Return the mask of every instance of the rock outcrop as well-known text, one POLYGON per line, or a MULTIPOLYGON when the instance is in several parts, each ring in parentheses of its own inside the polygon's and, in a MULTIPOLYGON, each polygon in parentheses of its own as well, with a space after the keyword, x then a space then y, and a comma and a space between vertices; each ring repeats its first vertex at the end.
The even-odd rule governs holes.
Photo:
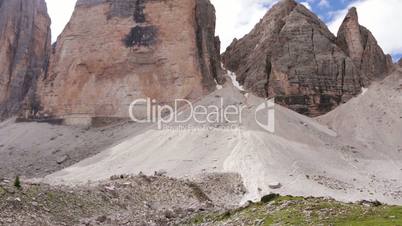
POLYGON ((50 51, 51 40, 50 35, 50 19, 47 13, 47 8, 44 0, 1 0, 0 3, 0 119, 11 116, 19 112, 23 101, 32 97, 35 90, 35 86, 37 77, 46 70, 50 51))
MULTIPOLYGON (((302 5, 292 0, 282 0, 271 9, 249 34, 239 40, 234 40, 223 55, 222 60, 226 68, 236 73, 238 81, 248 90, 261 97, 276 97, 276 102, 300 113, 312 116, 316 116, 326 113, 360 92, 362 86, 366 86, 376 73, 385 72, 386 65, 384 55, 369 32, 365 30, 363 34, 367 35, 366 45, 356 47, 359 53, 348 53, 337 44, 342 39, 337 39, 328 29, 326 25, 315 15, 302 5), (359 61, 359 56, 364 56, 364 64, 354 64, 359 61), (365 68, 365 73, 361 73, 361 68, 365 68), (374 64, 370 67, 366 65, 370 63, 374 64), (371 74, 366 77, 366 72, 371 74), (381 62, 376 60, 380 58, 381 62)), ((353 37, 345 42, 355 41, 353 37)))
MULTIPOLYGON (((217 83, 222 83, 224 79, 220 69, 219 40, 215 35, 215 10, 211 3, 207 0, 78 0, 72 17, 66 28, 59 37, 54 47, 50 62, 48 73, 43 76, 38 94, 38 98, 40 105, 40 112, 35 114, 54 118, 79 117, 89 118, 98 117, 128 117, 128 111, 130 103, 139 98, 152 98, 161 103, 169 104, 178 98, 194 100, 215 89, 217 83)), ((145 111, 142 106, 138 111, 145 111)))
POLYGON ((398 65, 402 67, 402 58, 398 61, 398 65))
POLYGON ((337 39, 338 44, 353 61, 355 65, 360 71, 363 78, 367 79, 365 85, 369 84, 372 79, 382 78, 391 70, 393 63, 390 55, 385 55, 383 51, 379 46, 375 38, 369 30, 359 24, 358 16, 356 8, 352 7, 349 11, 344 20, 338 32, 337 39))

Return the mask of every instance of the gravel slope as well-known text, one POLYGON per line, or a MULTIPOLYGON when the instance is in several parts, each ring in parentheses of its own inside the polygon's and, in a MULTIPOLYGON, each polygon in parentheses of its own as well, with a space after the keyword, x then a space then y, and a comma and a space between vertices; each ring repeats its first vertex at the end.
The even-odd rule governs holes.
POLYGON ((60 125, 53 125, 45 123, 16 123, 14 118, 0 123, 0 178, 12 178, 18 175, 25 177, 41 177, 62 169, 94 155, 114 144, 118 143, 126 138, 134 135, 145 130, 148 125, 144 125, 124 122, 117 123, 107 126, 103 126, 95 128, 85 128, 71 127, 60 125))
MULTIPOLYGON (((379 122, 378 126, 383 126, 384 136, 371 135, 375 129, 366 121, 359 122, 360 117, 349 118, 349 109, 356 105, 356 99, 339 108, 346 109, 344 113, 332 113, 319 119, 321 121, 332 126, 332 130, 316 121, 279 106, 275 106, 275 118, 276 130, 273 134, 263 130, 254 121, 254 109, 265 100, 248 95, 243 95, 230 84, 201 100, 198 104, 216 103, 222 96, 226 103, 245 105, 244 119, 236 129, 228 130, 220 129, 185 131, 150 129, 143 133, 133 136, 93 157, 87 159, 75 165, 45 177, 44 182, 54 184, 78 184, 103 180, 115 174, 135 174, 141 172, 151 174, 155 171, 162 170, 175 177, 197 177, 205 173, 224 172, 240 173, 248 192, 242 201, 257 200, 266 193, 274 192, 286 195, 303 196, 329 196, 342 201, 355 201, 365 199, 373 199, 392 204, 402 204, 402 157, 397 148, 401 141, 397 138, 399 125, 395 120, 399 120, 397 106, 401 91, 394 86, 395 103, 384 104, 383 112, 391 112, 384 115, 386 120, 394 120, 385 123, 388 127, 379 122), (356 136, 348 128, 354 124, 350 121, 362 126, 356 136), (282 186, 278 189, 273 189, 271 185, 279 182, 282 186)), ((374 106, 383 106, 375 101, 387 102, 383 98, 373 99, 377 92, 382 93, 396 83, 387 81, 372 86, 364 96, 357 98, 357 102, 363 101, 370 102, 374 106)), ((354 115, 364 114, 365 109, 357 109, 354 115)), ((227 124, 210 125, 222 129, 227 124)), ((400 72, 396 72, 390 79, 398 77, 400 72)), ((196 125, 194 121, 187 125, 196 125)))

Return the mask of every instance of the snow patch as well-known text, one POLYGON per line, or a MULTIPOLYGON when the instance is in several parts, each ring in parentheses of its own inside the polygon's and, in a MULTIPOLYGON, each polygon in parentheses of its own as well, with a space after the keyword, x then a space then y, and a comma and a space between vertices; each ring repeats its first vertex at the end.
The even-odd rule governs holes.
POLYGON ((239 90, 241 91, 245 91, 243 86, 240 85, 236 78, 236 74, 235 73, 228 70, 228 75, 232 82, 232 83, 234 86, 235 87, 239 90))
POLYGON ((216 90, 220 90, 224 87, 218 83, 216 79, 214 79, 216 86, 216 90))
POLYGON ((362 96, 365 95, 365 94, 368 90, 368 88, 366 88, 362 87, 362 93, 361 94, 362 96))

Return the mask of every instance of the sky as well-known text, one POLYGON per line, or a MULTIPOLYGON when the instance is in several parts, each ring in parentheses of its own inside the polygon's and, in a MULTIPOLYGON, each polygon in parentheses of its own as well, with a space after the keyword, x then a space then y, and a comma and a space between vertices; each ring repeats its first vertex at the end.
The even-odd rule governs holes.
MULTIPOLYGON (((360 23, 372 32, 385 52, 391 54, 396 60, 402 57, 402 13, 399 12, 402 8, 402 0, 298 0, 298 1, 317 14, 329 27, 335 35, 349 8, 353 6, 357 7, 360 23)), ((222 43, 222 51, 224 51, 234 38, 241 38, 250 31, 254 26, 265 14, 270 7, 278 1, 276 0, 210 0, 214 5, 216 9, 217 19, 217 34, 220 38, 222 43)), ((52 40, 55 41, 69 20, 73 11, 76 0, 46 0, 52 21, 52 40)))

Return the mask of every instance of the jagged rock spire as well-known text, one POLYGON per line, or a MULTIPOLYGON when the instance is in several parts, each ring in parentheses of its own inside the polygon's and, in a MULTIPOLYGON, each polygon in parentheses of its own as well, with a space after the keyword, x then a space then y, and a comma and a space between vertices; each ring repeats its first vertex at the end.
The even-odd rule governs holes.
POLYGON ((276 102, 281 104, 301 113, 312 116, 324 114, 360 91, 359 75, 352 61, 335 43, 336 38, 319 18, 302 5, 290 0, 284 0, 273 6, 256 27, 250 33, 243 38, 231 44, 223 55, 223 63, 227 68, 236 72, 239 81, 244 87, 258 96, 267 97, 276 97, 276 102))
POLYGON ((364 49, 363 38, 361 32, 361 28, 358 20, 358 16, 356 8, 352 7, 348 12, 339 30, 337 39, 340 47, 349 55, 357 67, 361 66, 364 49))
POLYGON ((356 66, 360 71, 360 73, 364 78, 364 85, 368 85, 370 81, 376 78, 381 78, 387 74, 391 70, 392 62, 390 56, 386 56, 373 35, 368 29, 360 25, 356 8, 352 7, 346 16, 338 32, 337 39, 338 44, 353 61, 356 66))

